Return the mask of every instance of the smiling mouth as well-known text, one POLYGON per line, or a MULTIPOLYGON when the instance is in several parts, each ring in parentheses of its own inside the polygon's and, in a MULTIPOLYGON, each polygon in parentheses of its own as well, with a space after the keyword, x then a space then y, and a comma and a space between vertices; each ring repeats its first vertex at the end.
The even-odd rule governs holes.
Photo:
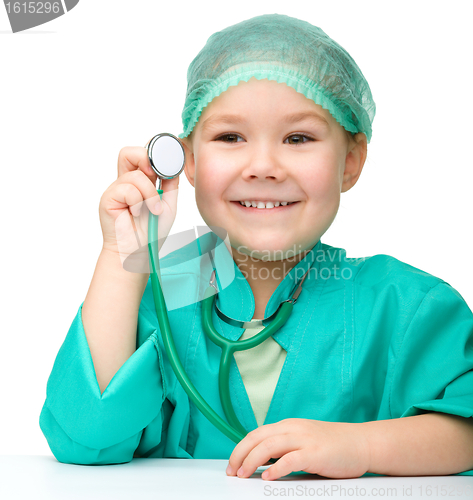
POLYGON ((231 201, 231 203, 237 205, 241 209, 250 212, 259 212, 263 213, 272 212, 279 212, 288 210, 291 206, 299 203, 299 201, 287 202, 281 202, 286 204, 280 204, 280 202, 251 202, 243 203, 239 201, 231 201), (251 205, 247 204, 251 203, 251 205))

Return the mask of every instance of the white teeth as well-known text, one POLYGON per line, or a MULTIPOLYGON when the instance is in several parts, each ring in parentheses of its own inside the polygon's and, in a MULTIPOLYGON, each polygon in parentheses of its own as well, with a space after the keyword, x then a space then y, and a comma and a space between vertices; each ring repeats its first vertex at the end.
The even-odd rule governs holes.
POLYGON ((271 202, 269 201, 265 203, 266 202, 258 201, 251 201, 245 200, 247 201, 239 201, 242 206, 259 208, 260 209, 265 209, 263 208, 269 209, 280 206, 286 206, 286 205, 294 203, 295 202, 271 202))

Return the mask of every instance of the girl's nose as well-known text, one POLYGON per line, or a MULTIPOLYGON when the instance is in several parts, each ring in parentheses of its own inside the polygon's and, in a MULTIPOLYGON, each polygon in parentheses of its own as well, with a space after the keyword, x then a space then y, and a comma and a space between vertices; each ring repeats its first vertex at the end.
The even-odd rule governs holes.
POLYGON ((262 148, 258 149, 254 148, 249 154, 249 159, 242 172, 242 175, 245 180, 257 179, 262 180, 274 180, 278 182, 282 182, 286 179, 287 175, 285 168, 272 152, 268 151, 268 148, 262 148))

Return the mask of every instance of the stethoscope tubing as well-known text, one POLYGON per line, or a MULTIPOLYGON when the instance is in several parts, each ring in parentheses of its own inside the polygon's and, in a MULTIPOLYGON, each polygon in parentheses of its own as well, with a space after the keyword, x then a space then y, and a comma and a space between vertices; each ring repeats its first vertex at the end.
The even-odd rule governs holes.
POLYGON ((241 425, 234 411, 230 398, 229 379, 230 365, 234 352, 249 349, 255 347, 263 342, 270 336, 283 326, 291 314, 294 303, 287 301, 282 304, 274 320, 260 332, 251 338, 240 341, 233 341, 225 338, 217 332, 213 325, 212 316, 212 312, 216 298, 215 291, 211 285, 206 290, 202 304, 202 325, 205 332, 210 339, 222 349, 219 371, 219 393, 223 409, 229 423, 235 428, 246 434, 247 432, 241 425))
MULTIPOLYGON (((208 404, 200 394, 188 377, 180 360, 173 339, 166 306, 162 290, 159 263, 158 238, 158 222, 159 216, 153 214, 149 211, 148 228, 148 242, 151 284, 154 298, 156 313, 162 336, 165 349, 172 368, 181 385, 189 397, 206 418, 225 435, 237 444, 244 438, 247 433, 239 424, 238 430, 233 428, 218 415, 208 404), (150 240, 152 236, 156 236, 155 245, 150 240)), ((163 190, 157 189, 158 195, 162 198, 163 190)), ((214 300, 214 297, 208 297, 208 300, 214 300)))

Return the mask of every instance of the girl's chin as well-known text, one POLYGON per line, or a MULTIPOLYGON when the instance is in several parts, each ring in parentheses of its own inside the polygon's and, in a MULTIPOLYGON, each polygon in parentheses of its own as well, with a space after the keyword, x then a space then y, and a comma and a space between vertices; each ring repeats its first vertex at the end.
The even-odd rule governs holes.
POLYGON ((233 241, 230 234, 230 241, 232 248, 241 254, 258 260, 269 261, 276 261, 290 259, 300 254, 307 246, 301 245, 295 245, 293 244, 281 245, 281 241, 275 242, 272 245, 264 242, 259 241, 259 237, 253 240, 247 239, 244 241, 233 241))

